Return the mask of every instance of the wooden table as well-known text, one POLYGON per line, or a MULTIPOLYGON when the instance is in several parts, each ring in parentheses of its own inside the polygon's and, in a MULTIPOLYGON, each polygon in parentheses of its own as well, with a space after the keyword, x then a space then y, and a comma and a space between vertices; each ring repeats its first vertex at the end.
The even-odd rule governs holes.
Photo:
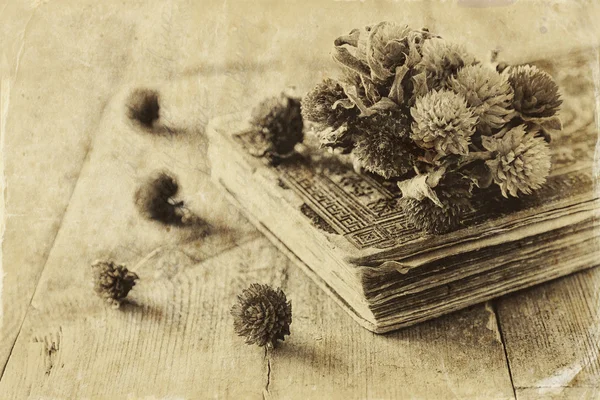
MULTIPOLYGON (((361 328, 232 208, 209 182, 202 128, 211 116, 241 110, 293 83, 301 94, 333 69, 331 62, 323 57, 333 37, 349 28, 397 15, 415 24, 456 33, 456 18, 466 21, 466 36, 486 32, 540 12, 525 6, 490 10, 405 3, 385 3, 371 8, 359 3, 326 3, 323 7, 265 2, 260 13, 241 3, 193 2, 78 3, 40 2, 29 4, 10 2, 0 7, 3 50, 7 53, 3 67, 0 113, 5 183, 5 228, 3 246, 2 324, 0 330, 0 398, 495 398, 600 398, 600 269, 590 270, 387 335, 377 336, 361 328), (293 334, 275 352, 247 346, 234 334, 229 310, 240 290, 255 281, 283 287, 294 306, 293 334), (131 200, 138 181, 159 167, 172 169, 182 177, 184 194, 217 229, 206 239, 196 240, 190 231, 165 228, 139 218, 131 200), (170 123, 185 128, 189 139, 157 138, 142 133, 124 118, 124 100, 131 87, 156 86, 162 93, 170 123), (107 256, 132 265, 142 279, 131 294, 132 303, 117 311, 105 308, 92 292, 90 262, 107 256), (344 21, 322 17, 344 14, 344 21)), ((573 21, 593 20, 594 12, 559 4, 547 12, 546 35, 537 43, 539 48, 568 48, 573 21)), ((516 28, 474 44, 475 51, 496 46, 506 48, 520 36, 516 28)), ((592 77, 587 82, 571 81, 569 90, 578 91, 577 83, 589 88, 592 77)), ((526 57, 523 43, 515 43, 521 57, 526 57)))

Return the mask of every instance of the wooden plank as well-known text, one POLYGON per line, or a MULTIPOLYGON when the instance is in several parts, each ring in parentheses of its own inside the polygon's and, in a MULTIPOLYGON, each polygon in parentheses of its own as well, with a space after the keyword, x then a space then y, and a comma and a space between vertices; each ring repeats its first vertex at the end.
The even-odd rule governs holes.
POLYGON ((0 386, 0 391, 9 397, 102 398, 144 397, 225 398, 367 398, 434 398, 452 396, 456 398, 512 398, 512 391, 493 311, 489 308, 478 307, 386 336, 377 336, 361 328, 264 238, 259 238, 198 264, 182 260, 174 270, 167 263, 179 253, 171 252, 137 268, 142 279, 131 294, 134 303, 116 311, 104 308, 82 281, 90 275, 84 267, 64 276, 59 268, 46 271, 36 298, 35 309, 31 311, 0 386), (265 350, 244 345, 242 339, 234 335, 229 310, 238 292, 252 282, 269 283, 283 288, 293 302, 294 316, 291 336, 265 358, 265 350))
POLYGON ((351 320, 330 298, 297 268, 290 268, 287 287, 293 301, 295 321, 292 325, 292 336, 281 349, 270 354, 270 382, 268 391, 272 398, 308 399, 317 398, 345 399, 350 398, 471 398, 492 399, 513 398, 513 392, 507 370, 494 312, 488 305, 480 305, 386 335, 377 335, 362 328, 351 320))
POLYGON ((98 4, 82 5, 83 9, 65 6, 54 2, 41 6, 41 2, 7 2, 0 13, 2 20, 2 49, 6 58, 2 62, 2 113, 0 117, 3 148, 0 156, 4 169, 4 228, 1 253, 3 278, 2 291, 2 323, 0 329, 0 377, 7 361, 70 199, 105 103, 128 68, 114 63, 114 59, 127 60, 129 49, 127 45, 134 42, 132 22, 110 12, 98 4))
POLYGON ((569 398, 566 394, 582 393, 571 398, 600 398, 600 269, 596 268, 502 299, 498 303, 499 317, 513 379, 518 397, 533 398, 535 394, 546 394, 560 398, 569 398))

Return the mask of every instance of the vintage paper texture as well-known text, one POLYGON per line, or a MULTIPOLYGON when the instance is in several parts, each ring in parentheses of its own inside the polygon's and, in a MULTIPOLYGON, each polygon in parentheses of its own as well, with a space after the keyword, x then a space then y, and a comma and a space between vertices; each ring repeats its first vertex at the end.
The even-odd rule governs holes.
MULTIPOLYGON (((28 313, 43 303, 52 275, 86 268, 83 248, 95 237, 90 235, 74 246, 68 240, 58 241, 65 215, 71 214, 81 218, 82 234, 86 212, 93 216, 103 204, 91 200, 76 189, 92 158, 97 144, 109 146, 111 135, 128 134, 124 124, 110 121, 119 113, 116 101, 128 90, 142 85, 163 88, 178 107, 168 111, 173 124, 196 127, 200 133, 210 117, 245 110, 263 98, 291 85, 301 94, 335 69, 329 55, 333 38, 353 28, 382 20, 405 22, 415 27, 426 26, 445 37, 463 43, 481 59, 489 59, 490 51, 498 51, 498 59, 515 62, 558 57, 574 51, 590 51, 591 82, 596 84, 596 112, 598 116, 599 80, 598 52, 600 3, 596 1, 516 1, 512 0, 402 1, 192 1, 132 1, 4 0, 0 5, 0 166, 2 238, 0 280, 1 304, 0 317, 0 387, 16 390, 20 385, 9 381, 29 365, 19 363, 31 335, 28 313), (53 252, 73 253, 73 264, 60 266, 47 262, 53 252), (1 374, 14 362, 16 366, 11 375, 1 374)), ((545 385, 569 386, 578 374, 586 385, 593 377, 584 367, 599 364, 596 356, 578 360, 569 360, 559 369, 536 378, 545 385)), ((100 226, 103 231, 126 237, 119 220, 113 219, 100 226)), ((587 326, 580 329, 584 338, 598 338, 598 331, 587 326)), ((114 238, 106 252, 119 254, 119 240, 114 238)), ((39 389, 42 397, 73 393, 39 389)), ((100 162, 111 163, 112 153, 106 147, 100 162)), ((121 390, 120 396, 141 392, 139 387, 121 390)), ((89 196, 112 190, 99 186, 89 196)), ((75 235, 77 223, 71 222, 68 234, 75 235)), ((594 274, 595 283, 588 287, 598 287, 600 275, 594 274)), ((135 163, 149 162, 139 155, 135 163)), ((416 397, 427 397, 431 393, 419 392, 416 397)), ((121 147, 119 157, 128 152, 121 147)), ((108 178, 100 184, 112 185, 108 178)), ((456 388, 448 386, 447 392, 452 393, 456 388)), ((135 243, 131 238, 120 242, 135 243)))

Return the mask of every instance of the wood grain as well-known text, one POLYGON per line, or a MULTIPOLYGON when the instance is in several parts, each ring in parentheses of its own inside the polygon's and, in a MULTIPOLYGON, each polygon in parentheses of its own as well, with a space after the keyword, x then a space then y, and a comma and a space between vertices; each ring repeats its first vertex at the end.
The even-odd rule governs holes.
MULTIPOLYGON (((6 2, 0 13, 1 23, 0 33, 2 45, 2 98, 1 133, 3 145, 1 158, 4 168, 5 181, 4 224, 1 256, 4 281, 2 287, 2 323, 0 329, 0 377, 22 324, 36 286, 68 205, 106 102, 125 75, 131 76, 137 66, 129 66, 130 44, 134 42, 133 22, 122 15, 113 14, 96 3, 82 4, 76 9, 54 1, 41 7, 30 6, 29 2, 12 2, 6 2), (114 60, 121 60, 123 65, 116 64, 114 60)), ((138 6, 132 4, 132 10, 139 10, 138 6)))
POLYGON ((533 398, 535 393, 542 395, 546 393, 557 398, 567 398, 575 393, 581 393, 580 398, 600 398, 600 269, 596 268, 551 283, 498 301, 499 316, 511 370, 518 397, 533 398))

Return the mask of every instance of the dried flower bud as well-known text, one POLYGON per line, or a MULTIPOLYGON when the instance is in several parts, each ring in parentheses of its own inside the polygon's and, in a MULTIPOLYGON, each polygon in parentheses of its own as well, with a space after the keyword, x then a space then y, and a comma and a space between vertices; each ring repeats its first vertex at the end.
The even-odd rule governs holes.
POLYGON ((159 112, 160 108, 159 103, 159 96, 157 91, 149 89, 136 89, 131 94, 128 99, 126 107, 127 107, 127 114, 130 119, 137 122, 143 127, 147 129, 152 129, 155 123, 159 118, 159 112))
POLYGON ((341 85, 333 79, 325 79, 308 93, 302 101, 302 114, 305 119, 333 129, 337 129, 343 124, 355 118, 358 114, 358 110, 351 102, 349 107, 345 106, 349 101, 341 85))
POLYGON ((495 183, 500 186, 502 193, 504 197, 513 196, 518 198, 518 193, 531 194, 533 190, 539 189, 545 182, 551 168, 551 158, 548 144, 543 137, 536 136, 536 131, 527 132, 525 125, 519 125, 506 132, 502 137, 482 137, 482 144, 488 150, 494 152, 494 158, 485 162, 492 172, 495 183))
POLYGON ((503 127, 509 119, 508 115, 511 111, 513 96, 513 91, 505 75, 501 75, 494 70, 479 64, 464 67, 457 72, 456 77, 451 78, 450 83, 452 90, 464 96, 468 105, 473 109, 475 117, 478 117, 478 128, 487 134, 491 133, 491 129, 497 129, 503 127))
POLYGON ((549 117, 555 114, 562 103, 557 85, 549 74, 532 65, 520 65, 522 66, 511 67, 507 69, 509 74, 508 79, 514 91, 513 108, 526 117, 549 117))
POLYGON ((434 90, 417 99, 411 111, 414 121, 412 125, 412 132, 411 137, 419 147, 429 150, 433 149, 441 156, 452 154, 468 155, 468 146, 475 129, 477 118, 473 115, 473 111, 468 107, 465 99, 462 95, 447 91, 438 91, 434 90))
POLYGON ((130 271, 123 265, 118 265, 111 261, 97 261, 92 264, 94 283, 94 289, 97 294, 113 308, 119 308, 121 304, 135 284, 139 277, 134 273, 130 271))
POLYGON ((234 318, 234 328, 237 335, 244 337, 247 344, 256 344, 261 347, 265 345, 269 347, 275 346, 278 340, 285 340, 285 335, 290 335, 290 331, 289 327, 292 322, 292 306, 281 289, 275 290, 269 286, 255 283, 245 290, 238 297, 238 302, 231 308, 231 313, 234 318))
POLYGON ((179 186, 176 178, 166 172, 160 171, 152 176, 137 189, 134 196, 134 200, 138 210, 145 218, 158 221, 167 224, 177 225, 185 223, 188 218, 190 213, 185 209, 183 201, 179 201, 174 198, 179 190, 179 186))
POLYGON ((427 90, 448 88, 449 78, 457 73, 462 67, 476 64, 477 62, 474 56, 467 52, 463 46, 437 38, 432 38, 424 43, 422 50, 422 58, 416 68, 425 75, 425 81, 427 85, 427 90))
POLYGON ((260 141, 265 145, 265 154, 278 155, 286 155, 293 151, 296 144, 302 142, 303 138, 303 124, 300 101, 284 94, 279 96, 273 97, 267 99, 262 102, 253 110, 251 124, 257 129, 257 133, 260 137, 260 141))
POLYGON ((354 136, 355 146, 352 153, 365 170, 378 174, 388 179, 392 177, 401 177, 413 171, 413 165, 420 151, 408 138, 408 117, 400 112, 382 113, 359 119, 352 129, 356 132, 354 136))
POLYGON ((471 198, 471 185, 468 179, 455 174, 451 174, 445 177, 434 190, 442 206, 437 205, 427 197, 420 200, 412 198, 403 198, 398 201, 408 221, 420 230, 428 233, 437 234, 444 234, 458 229, 462 223, 462 219, 466 212, 471 209, 470 196, 471 198))
POLYGON ((370 30, 366 45, 366 56, 367 62, 371 70, 371 77, 384 81, 394 76, 395 67, 404 64, 408 51, 408 47, 405 39, 410 31, 408 26, 385 21, 373 26, 370 30))

